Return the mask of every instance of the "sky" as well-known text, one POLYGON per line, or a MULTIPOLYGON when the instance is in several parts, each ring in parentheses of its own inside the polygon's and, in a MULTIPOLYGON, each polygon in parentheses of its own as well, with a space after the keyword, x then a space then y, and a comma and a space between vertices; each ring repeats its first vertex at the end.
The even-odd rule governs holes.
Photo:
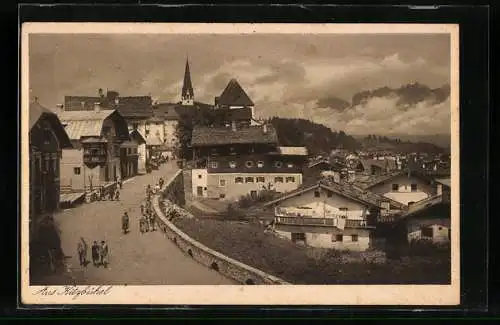
POLYGON ((236 78, 254 102, 257 117, 269 117, 273 116, 305 118, 351 134, 412 134, 417 135, 450 133, 450 100, 436 105, 425 101, 409 109, 402 110, 396 106, 397 98, 375 98, 363 104, 340 111, 321 106, 317 101, 323 98, 337 97, 350 102, 354 93, 386 86, 393 88, 416 82, 435 88, 450 83, 450 35, 426 34, 385 35, 381 34, 349 35, 250 34, 242 35, 214 34, 196 35, 150 34, 146 35, 120 34, 31 34, 29 41, 30 97, 37 97, 42 105, 52 109, 64 101, 65 95, 96 96, 99 88, 118 91, 122 96, 150 95, 160 102, 179 102, 186 57, 189 57, 195 100, 213 104, 214 97, 220 95, 231 78, 236 78))

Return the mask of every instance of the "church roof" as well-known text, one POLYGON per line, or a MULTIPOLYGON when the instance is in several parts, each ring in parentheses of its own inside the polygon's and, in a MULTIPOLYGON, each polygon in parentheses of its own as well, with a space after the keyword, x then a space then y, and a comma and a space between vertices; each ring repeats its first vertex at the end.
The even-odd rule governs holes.
POLYGON ((190 74, 189 62, 190 61, 186 60, 185 71, 183 84, 182 91, 182 97, 194 97, 194 93, 190 74))
POLYGON ((226 87, 222 93, 218 98, 218 105, 237 106, 254 106, 254 104, 243 89, 236 79, 231 79, 226 87))

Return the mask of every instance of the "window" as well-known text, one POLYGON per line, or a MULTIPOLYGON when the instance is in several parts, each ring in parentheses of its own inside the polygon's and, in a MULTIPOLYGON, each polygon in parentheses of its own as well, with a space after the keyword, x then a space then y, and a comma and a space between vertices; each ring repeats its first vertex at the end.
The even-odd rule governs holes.
POLYGON ((254 164, 253 161, 246 161, 245 164, 246 167, 249 168, 253 167, 254 164))
POLYGON ((217 149, 213 148, 211 150, 211 156, 217 156, 218 152, 217 153, 217 149))
POLYGON ((305 241, 306 239, 305 233, 291 233, 291 238, 292 242, 301 241, 305 241))
POLYGON ((145 130, 145 134, 146 136, 149 135, 150 131, 149 130, 145 130))
POLYGON ((264 166, 264 162, 262 161, 258 161, 257 163, 257 167, 260 168, 262 168, 264 166))
POLYGON ((235 183, 243 183, 243 177, 236 177, 235 179, 235 183))
POLYGON ((274 182, 277 183, 283 183, 283 177, 275 177, 274 182))
POLYGON ((224 187, 226 184, 226 180, 224 179, 220 179, 219 181, 219 185, 220 187, 224 187))
POLYGON ((220 195, 219 193, 219 198, 224 199, 225 198, 225 194, 221 193, 220 195))
POLYGON ((348 211, 348 208, 344 207, 340 207, 339 210, 344 212, 348 211))
POLYGON ((218 168, 218 162, 216 161, 211 161, 210 164, 211 168, 218 168))
POLYGON ((332 242, 342 242, 343 240, 343 235, 341 234, 335 234, 337 235, 333 235, 332 238, 332 242))
POLYGON ((392 191, 398 191, 399 189, 399 184, 392 184, 392 191))
POLYGON ((327 197, 332 197, 333 196, 333 192, 332 191, 328 191, 327 193, 327 197))
POLYGON ((314 193, 314 197, 320 197, 320 191, 316 190, 314 193))
POLYGON ((230 147, 230 155, 236 155, 236 151, 234 147, 230 147))
POLYGON ((411 184, 411 190, 412 192, 416 192, 417 190, 417 184, 411 184))
POLYGON ((283 164, 281 161, 275 161, 274 163, 274 167, 279 168, 281 168, 283 164))
POLYGON ((256 182, 259 183, 263 183, 265 182, 265 178, 261 176, 257 177, 256 178, 256 182))
POLYGON ((433 229, 430 227, 422 227, 421 230, 421 236, 424 237, 428 237, 432 238, 433 236, 433 229))
POLYGON ((358 235, 357 234, 353 234, 352 236, 351 234, 351 241, 353 242, 357 242, 358 240, 358 235))
POLYGON ((251 197, 255 199, 257 196, 257 191, 254 190, 250 191, 250 193, 251 197))
POLYGON ((81 171, 80 167, 74 167, 74 174, 76 175, 80 175, 81 171))
POLYGON ((295 177, 286 177, 286 183, 294 183, 295 181, 295 177))
POLYGON ((254 183, 254 178, 252 177, 246 177, 245 179, 245 183, 254 183))
POLYGON ((198 179, 201 179, 202 177, 202 175, 200 174, 198 174, 198 179))
POLYGON ((229 162, 229 167, 232 168, 236 168, 236 162, 232 161, 229 162))
POLYGON ((287 166, 289 168, 293 168, 294 166, 294 164, 292 163, 288 163, 287 166))

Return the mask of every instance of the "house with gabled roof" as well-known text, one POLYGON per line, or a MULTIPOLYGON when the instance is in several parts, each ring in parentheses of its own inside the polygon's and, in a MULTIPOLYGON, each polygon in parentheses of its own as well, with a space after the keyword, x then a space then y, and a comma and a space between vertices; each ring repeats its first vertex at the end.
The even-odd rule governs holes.
POLYGON ((82 192, 95 189, 99 186, 113 182, 119 177, 123 176, 122 169, 127 157, 123 153, 121 146, 124 142, 130 140, 127 123, 123 116, 116 110, 103 109, 99 103, 95 103, 93 111, 86 110, 80 111, 59 111, 58 115, 73 145, 73 149, 65 149, 61 163, 61 186, 71 192, 82 192))
MULTIPOLYGON (((63 150, 72 148, 71 142, 60 120, 54 112, 44 107, 36 101, 29 104, 29 195, 30 207, 29 212, 30 228, 30 232, 34 234, 45 217, 58 210, 60 201, 60 161, 63 154, 63 150)), ((30 236, 30 240, 34 237, 30 236)))
POLYGON ((273 126, 269 124, 239 127, 233 120, 231 127, 217 127, 195 126, 192 132, 191 145, 193 154, 192 185, 194 196, 230 200, 235 200, 244 195, 255 195, 266 187, 271 186, 275 191, 284 192, 297 188, 302 182, 302 166, 307 158, 307 149, 302 147, 287 147, 279 146, 277 134, 273 126))
POLYGON ((294 242, 300 242, 315 247, 362 251, 371 247, 372 233, 379 218, 401 213, 405 208, 402 204, 356 187, 345 183, 336 183, 325 179, 318 182, 302 186, 295 190, 284 194, 277 199, 264 203, 262 207, 274 210, 275 217, 274 228, 278 233, 294 242))
POLYGON ((437 185, 434 179, 416 171, 406 170, 399 171, 394 171, 386 174, 378 175, 356 175, 355 184, 360 187, 369 191, 392 199, 406 205, 410 205, 426 199, 435 195, 437 191, 437 185))

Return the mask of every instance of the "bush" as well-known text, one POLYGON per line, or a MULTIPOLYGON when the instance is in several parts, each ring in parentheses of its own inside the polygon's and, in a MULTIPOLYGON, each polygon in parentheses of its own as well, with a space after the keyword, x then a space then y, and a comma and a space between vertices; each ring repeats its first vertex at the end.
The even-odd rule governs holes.
POLYGON ((266 202, 270 201, 276 197, 278 193, 275 190, 266 188, 256 193, 258 194, 253 196, 250 194, 245 195, 240 197, 238 201, 238 206, 243 209, 251 207, 257 204, 266 202))

